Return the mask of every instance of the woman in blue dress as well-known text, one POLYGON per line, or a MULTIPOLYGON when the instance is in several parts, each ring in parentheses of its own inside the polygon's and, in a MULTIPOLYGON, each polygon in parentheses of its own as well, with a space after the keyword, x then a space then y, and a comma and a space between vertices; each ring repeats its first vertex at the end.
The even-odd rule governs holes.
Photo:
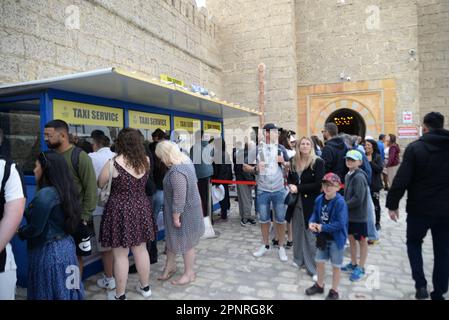
POLYGON ((80 277, 74 241, 71 235, 80 220, 80 206, 79 199, 66 162, 62 156, 54 152, 40 152, 36 161, 34 172, 37 184, 39 189, 25 212, 27 224, 20 228, 18 232, 21 239, 27 240, 29 269, 28 270, 28 282, 27 299, 32 300, 80 300, 84 298, 84 290, 80 277))

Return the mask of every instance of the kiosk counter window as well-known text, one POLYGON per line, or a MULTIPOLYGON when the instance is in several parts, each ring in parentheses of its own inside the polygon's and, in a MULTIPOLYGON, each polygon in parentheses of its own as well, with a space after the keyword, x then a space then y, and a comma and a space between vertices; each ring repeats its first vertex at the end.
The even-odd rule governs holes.
POLYGON ((117 137, 119 132, 123 127, 124 123, 123 110, 118 108, 114 108, 76 102, 61 100, 53 100, 53 118, 63 120, 68 123, 71 142, 81 148, 88 153, 93 152, 91 134, 95 130, 100 130, 111 139, 112 144, 117 137))
POLYGON ((33 175, 33 171, 35 164, 36 157, 40 150, 40 122, 39 99, 31 100, 15 102, 0 103, 0 156, 11 159, 21 168, 25 175, 33 175))
POLYGON ((141 112, 130 110, 128 111, 129 127, 140 130, 146 140, 144 141, 152 142, 152 134, 156 129, 160 129, 165 132, 166 136, 169 137, 171 128, 170 119, 169 115, 156 114, 152 113, 141 112))

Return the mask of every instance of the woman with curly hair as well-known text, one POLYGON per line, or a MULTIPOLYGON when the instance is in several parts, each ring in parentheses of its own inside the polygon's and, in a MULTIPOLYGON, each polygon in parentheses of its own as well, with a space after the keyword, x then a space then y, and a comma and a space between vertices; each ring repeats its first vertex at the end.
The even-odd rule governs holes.
POLYGON ((101 188, 109 182, 110 161, 113 162, 111 193, 105 206, 100 228, 100 241, 103 247, 112 247, 114 262, 113 266, 116 283, 116 292, 114 297, 110 295, 110 299, 126 300, 125 292, 129 267, 128 255, 130 248, 133 254, 140 281, 136 289, 142 296, 147 297, 151 296, 149 281, 150 263, 148 252, 146 248, 146 243, 155 239, 156 231, 152 216, 153 212, 151 203, 145 192, 145 188, 149 175, 149 160, 145 153, 143 137, 136 129, 124 128, 118 135, 115 146, 116 157, 106 163, 98 179, 98 186, 101 188))

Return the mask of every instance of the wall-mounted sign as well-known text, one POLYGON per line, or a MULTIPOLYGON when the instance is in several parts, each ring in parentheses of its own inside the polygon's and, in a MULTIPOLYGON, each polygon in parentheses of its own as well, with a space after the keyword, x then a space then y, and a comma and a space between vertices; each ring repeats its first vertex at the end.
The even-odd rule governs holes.
POLYGON ((413 123, 413 113, 410 111, 404 111, 403 114, 403 123, 405 124, 409 124, 413 123))
POLYGON ((123 111, 122 109, 107 107, 96 105, 55 99, 53 102, 53 119, 61 119, 72 125, 90 125, 112 127, 123 127, 123 111))
POLYGON ((193 133, 201 129, 201 121, 197 119, 180 117, 174 117, 174 129, 177 130, 184 130, 188 132, 193 133))
POLYGON ((156 130, 154 129, 160 128, 161 130, 168 131, 171 129, 170 122, 170 116, 150 113, 141 112, 129 110, 128 112, 129 118, 129 124, 130 128, 156 130))
POLYGON ((176 79, 165 74, 161 74, 160 77, 161 80, 171 83, 173 83, 180 86, 184 87, 184 82, 180 80, 176 79))
POLYGON ((220 122, 208 121, 203 121, 203 130, 211 136, 218 137, 220 137, 222 132, 222 125, 220 122))
POLYGON ((398 138, 401 139, 409 139, 418 138, 419 136, 419 128, 416 126, 398 126, 398 138))

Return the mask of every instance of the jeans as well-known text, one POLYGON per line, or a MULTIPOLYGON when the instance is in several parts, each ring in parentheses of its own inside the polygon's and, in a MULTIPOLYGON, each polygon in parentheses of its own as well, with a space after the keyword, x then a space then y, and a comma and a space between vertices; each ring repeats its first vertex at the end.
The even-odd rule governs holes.
POLYGON ((315 261, 318 263, 322 263, 327 261, 330 260, 333 267, 337 268, 341 268, 343 265, 344 252, 344 248, 339 249, 335 241, 331 240, 333 241, 327 241, 327 244, 325 249, 324 250, 318 249, 316 251, 315 261))
POLYGON ((156 193, 152 195, 153 203, 153 210, 154 218, 157 224, 158 216, 159 214, 164 202, 164 197, 163 190, 156 190, 156 193))
POLYGON ((281 224, 285 224, 285 216, 287 207, 284 203, 287 192, 284 188, 282 190, 274 192, 260 191, 257 192, 257 211, 259 215, 259 219, 260 223, 270 223, 271 220, 270 215, 270 203, 274 210, 274 215, 273 219, 276 223, 281 224))
MULTIPOLYGON (((156 190, 152 197, 153 211, 153 222, 156 226, 157 224, 158 216, 161 209, 163 205, 164 200, 163 191, 161 190, 156 190)), ((157 238, 157 233, 154 241, 149 241, 147 244, 147 248, 149 255, 151 264, 157 263, 158 259, 157 238)))
POLYGON ((431 218, 421 217, 407 217, 407 250, 412 272, 412 276, 415 282, 415 289, 428 286, 423 269, 422 246, 423 240, 430 228, 432 235, 434 257, 434 265, 432 279, 434 290, 431 294, 432 299, 442 299, 444 294, 448 291, 449 273, 449 221, 437 221, 431 218))

